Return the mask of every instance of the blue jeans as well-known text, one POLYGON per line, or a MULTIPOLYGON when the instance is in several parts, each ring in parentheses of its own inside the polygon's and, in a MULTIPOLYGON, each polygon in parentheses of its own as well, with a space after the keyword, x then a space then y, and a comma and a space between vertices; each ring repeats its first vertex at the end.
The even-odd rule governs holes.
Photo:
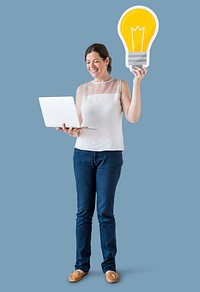
POLYGON ((75 148, 73 160, 74 162, 74 170, 76 182, 77 196, 77 208, 76 231, 76 260, 75 269, 80 269, 86 272, 88 272, 90 268, 91 243, 92 220, 94 212, 96 198, 97 200, 97 212, 100 230, 101 246, 103 256, 102 269, 104 273, 109 270, 116 271, 116 267, 115 258, 117 249, 116 244, 115 219, 113 214, 115 191, 120 175, 122 163, 123 165, 122 151, 104 151, 100 152, 81 150, 75 148))

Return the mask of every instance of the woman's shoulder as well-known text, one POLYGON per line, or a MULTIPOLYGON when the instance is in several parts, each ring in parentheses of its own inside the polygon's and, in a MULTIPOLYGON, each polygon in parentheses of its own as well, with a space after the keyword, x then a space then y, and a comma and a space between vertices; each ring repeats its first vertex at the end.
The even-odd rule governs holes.
POLYGON ((81 84, 77 87, 76 94, 77 97, 82 97, 87 91, 87 90, 91 83, 91 82, 92 81, 81 84))
POLYGON ((127 81, 122 79, 113 78, 113 81, 119 83, 123 84, 127 84, 127 81))
POLYGON ((118 84, 118 87, 121 89, 126 88, 128 85, 127 81, 122 79, 118 79, 114 78, 116 79, 113 78, 116 85, 118 84))
POLYGON ((85 87, 90 86, 91 82, 90 80, 89 82, 87 82, 80 84, 77 88, 77 90, 83 90, 85 87))
POLYGON ((127 81, 123 79, 119 80, 122 82, 120 83, 127 84, 127 81))
POLYGON ((124 88, 128 87, 128 85, 127 81, 122 79, 121 82, 121 87, 124 88))

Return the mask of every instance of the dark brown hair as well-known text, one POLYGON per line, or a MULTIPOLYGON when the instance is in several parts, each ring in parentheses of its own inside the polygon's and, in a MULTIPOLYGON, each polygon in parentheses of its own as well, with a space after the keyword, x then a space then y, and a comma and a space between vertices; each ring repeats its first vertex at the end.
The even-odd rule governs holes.
POLYGON ((85 60, 86 62, 86 58, 89 53, 93 52, 97 52, 101 58, 105 61, 108 56, 109 58, 109 63, 107 69, 108 73, 110 73, 112 69, 111 65, 112 59, 109 55, 109 53, 105 45, 98 43, 96 43, 91 45, 86 49, 85 54, 85 60))

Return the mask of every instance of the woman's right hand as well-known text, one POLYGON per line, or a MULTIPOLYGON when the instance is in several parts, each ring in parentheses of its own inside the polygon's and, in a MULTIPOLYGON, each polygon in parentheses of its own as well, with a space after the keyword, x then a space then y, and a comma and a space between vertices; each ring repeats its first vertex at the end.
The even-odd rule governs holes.
POLYGON ((55 130, 62 131, 73 137, 78 137, 80 133, 80 128, 67 128, 64 122, 62 126, 62 127, 55 128, 57 129, 55 130))

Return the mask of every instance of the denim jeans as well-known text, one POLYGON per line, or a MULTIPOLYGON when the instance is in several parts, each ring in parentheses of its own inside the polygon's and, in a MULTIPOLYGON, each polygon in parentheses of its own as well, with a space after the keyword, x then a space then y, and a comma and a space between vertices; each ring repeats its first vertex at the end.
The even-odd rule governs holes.
POLYGON ((88 272, 90 268, 91 243, 92 220, 95 207, 95 202, 97 202, 97 213, 100 231, 101 247, 103 256, 102 269, 104 273, 109 270, 116 271, 116 267, 115 258, 117 249, 116 244, 115 219, 113 210, 114 206, 114 200, 116 187, 119 179, 122 165, 123 164, 122 151, 105 151, 99 152, 75 149, 73 158, 74 164, 74 170, 76 182, 77 196, 77 207, 76 230, 76 260, 75 269, 80 269, 86 272, 88 272))

